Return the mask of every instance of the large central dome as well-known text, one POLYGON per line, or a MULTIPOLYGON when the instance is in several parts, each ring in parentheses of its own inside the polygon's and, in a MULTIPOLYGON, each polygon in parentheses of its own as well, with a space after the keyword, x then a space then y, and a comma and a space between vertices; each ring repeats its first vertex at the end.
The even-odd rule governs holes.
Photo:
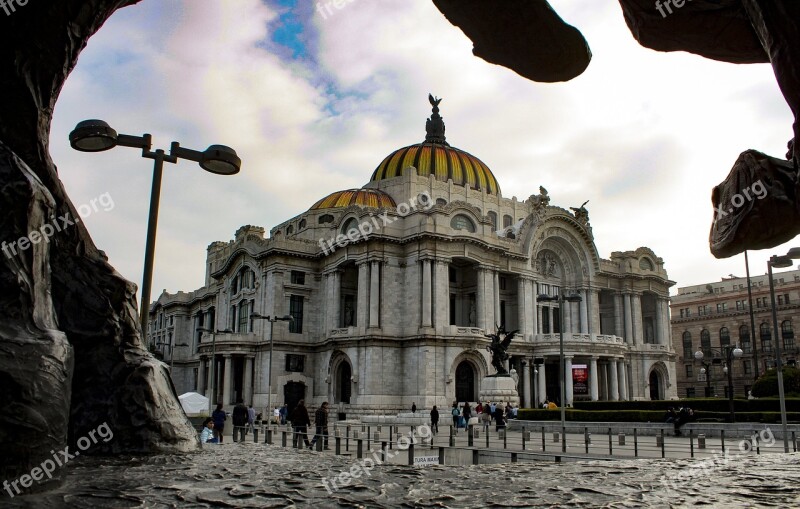
POLYGON ((410 166, 416 167, 419 175, 434 175, 437 180, 445 182, 452 178, 454 184, 466 186, 478 190, 484 190, 489 194, 499 194, 499 186, 491 170, 478 158, 462 150, 451 146, 446 142, 444 121, 439 114, 438 104, 442 100, 429 97, 433 108, 433 114, 426 124, 427 135, 424 142, 399 149, 388 155, 375 170, 370 180, 377 181, 401 176, 404 169, 410 166))

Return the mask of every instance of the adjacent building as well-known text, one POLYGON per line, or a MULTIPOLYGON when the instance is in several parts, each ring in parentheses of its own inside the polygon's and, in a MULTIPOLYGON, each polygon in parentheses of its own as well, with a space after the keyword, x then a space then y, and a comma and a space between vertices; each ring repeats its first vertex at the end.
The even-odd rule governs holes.
POLYGON ((768 275, 751 277, 752 307, 748 294, 747 278, 733 276, 711 283, 679 288, 678 295, 672 297, 672 335, 675 350, 678 354, 678 396, 683 397, 727 397, 730 390, 726 368, 732 369, 733 387, 735 397, 747 397, 755 378, 767 369, 775 367, 776 357, 775 346, 778 341, 784 365, 795 365, 798 354, 792 323, 800 317, 800 269, 773 274, 778 331, 774 328, 768 275), (742 349, 744 355, 727 367, 724 356, 726 348, 737 346, 742 349), (703 361, 710 366, 706 373, 700 373, 704 366, 693 357, 696 351, 704 351, 703 361))
POLYGON ((564 330, 567 371, 567 405, 576 399, 603 400, 676 398, 675 358, 669 328, 669 281, 662 259, 648 248, 615 252, 606 260, 598 255, 586 207, 557 207, 544 187, 527 199, 505 198, 493 172, 478 158, 447 143, 437 101, 432 99, 433 113, 427 121, 425 141, 396 150, 381 160, 363 188, 337 191, 319 200, 304 212, 269 229, 243 225, 229 242, 213 242, 208 248, 204 286, 192 292, 163 293, 151 307, 150 338, 161 345, 167 362, 174 353, 174 379, 178 392, 198 391, 228 406, 240 398, 262 409, 269 402, 293 406, 302 397, 312 406, 328 400, 335 411, 348 416, 402 411, 412 408, 449 407, 453 401, 478 401, 481 380, 492 373, 486 335, 499 327, 520 331, 511 344, 509 362, 524 407, 559 397, 559 337, 564 330), (566 294, 578 294, 582 300, 559 309, 558 302, 537 301, 537 296, 566 294), (251 320, 251 314, 294 318, 291 322, 251 320))

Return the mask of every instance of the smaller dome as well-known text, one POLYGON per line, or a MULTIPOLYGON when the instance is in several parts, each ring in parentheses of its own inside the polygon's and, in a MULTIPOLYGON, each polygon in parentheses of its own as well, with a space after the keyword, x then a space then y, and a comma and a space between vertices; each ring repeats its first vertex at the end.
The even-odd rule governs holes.
POLYGON ((309 210, 316 210, 334 208, 345 208, 351 205, 357 205, 362 207, 381 208, 396 208, 397 205, 390 195, 382 191, 373 189, 349 189, 335 192, 320 200, 313 205, 309 210))

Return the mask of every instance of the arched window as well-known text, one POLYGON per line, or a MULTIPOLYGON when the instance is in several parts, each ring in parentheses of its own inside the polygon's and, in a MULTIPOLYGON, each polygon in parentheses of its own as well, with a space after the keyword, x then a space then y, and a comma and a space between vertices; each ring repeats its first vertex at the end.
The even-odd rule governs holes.
POLYGON ((294 228, 292 225, 288 225, 286 229, 286 234, 289 235, 293 234, 294 232, 294 228))
POLYGON ((347 235, 348 232, 353 229, 358 230, 358 221, 355 217, 351 217, 344 222, 341 229, 340 233, 347 235))
POLYGON ((491 210, 488 214, 488 218, 489 217, 492 224, 492 230, 495 231, 498 229, 498 217, 496 212, 492 211, 491 210))
POLYGON ((319 224, 322 224, 331 223, 334 221, 334 217, 330 214, 325 214, 321 216, 320 216, 318 220, 319 224))
POLYGON ((447 200, 446 200, 442 198, 437 198, 436 203, 436 205, 443 206, 447 205, 447 200))
POLYGON ((765 353, 772 353, 772 346, 771 341, 772 339, 771 334, 771 330, 768 323, 765 322, 760 325, 760 337, 762 344, 762 351, 765 353))
MULTIPOLYGON (((247 289, 251 289, 255 287, 255 275, 253 271, 248 267, 243 267, 239 272, 235 278, 234 282, 236 282, 236 290, 232 292, 233 294, 238 293, 239 290, 247 289)), ((232 290, 234 286, 232 282, 232 290)))
POLYGON ((694 354, 693 350, 692 337, 690 331, 685 331, 682 336, 683 346, 683 357, 686 359, 692 359, 694 354))
POLYGON ((299 224, 299 229, 301 230, 306 228, 307 223, 305 219, 302 219, 299 224))
POLYGON ((746 324, 739 327, 739 338, 742 349, 744 353, 752 353, 752 348, 749 328, 746 324))
POLYGON ((465 230, 471 233, 475 233, 476 229, 475 225, 470 218, 462 214, 458 214, 452 218, 451 223, 451 227, 456 230, 465 230))
POLYGON ((720 344, 721 347, 728 346, 730 345, 730 336, 729 329, 726 327, 722 327, 719 332, 720 344))
POLYGON ((640 269, 642 270, 646 270, 650 271, 654 270, 654 267, 652 262, 647 258, 641 258, 639 264, 640 269))
POLYGON ((701 330, 701 349, 706 356, 711 356, 711 347, 710 332, 706 329, 701 330))
POLYGON ((513 218, 509 215, 504 215, 503 218, 503 228, 506 228, 511 226, 513 222, 513 218))

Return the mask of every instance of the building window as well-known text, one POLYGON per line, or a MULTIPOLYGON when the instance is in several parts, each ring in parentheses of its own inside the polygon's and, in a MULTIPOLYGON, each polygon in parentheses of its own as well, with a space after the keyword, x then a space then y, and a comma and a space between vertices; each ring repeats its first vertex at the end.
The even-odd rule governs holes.
POLYGON ((288 225, 286 229, 286 234, 289 235, 293 234, 294 232, 294 228, 292 225, 288 225))
POLYGON ((639 264, 639 268, 642 270, 652 271, 654 270, 654 266, 652 262, 647 258, 641 258, 639 264))
POLYGON ((321 216, 320 216, 318 220, 319 225, 320 224, 324 224, 331 223, 334 221, 334 217, 330 214, 325 214, 321 216))
POLYGON ((288 372, 304 372, 304 365, 305 355, 290 354, 286 354, 285 370, 288 372))
POLYGON ((475 226, 471 219, 466 216, 462 214, 458 214, 452 218, 451 223, 451 227, 456 230, 465 230, 473 234, 476 230, 475 226))
POLYGON ((499 290, 505 291, 507 286, 507 280, 505 276, 501 276, 497 279, 499 279, 499 290))
POLYGON ((748 360, 744 360, 742 364, 743 366, 743 374, 748 375, 746 374, 751 374, 751 362, 748 360))
POLYGON ((690 378, 693 377, 693 366, 690 364, 686 364, 685 367, 686 377, 690 378))
POLYGON ((234 330, 237 322, 236 323, 237 312, 237 308, 235 305, 231 305, 230 307, 229 326, 230 330, 234 330))
POLYGON ((299 229, 301 230, 306 228, 307 223, 305 219, 302 219, 299 224, 299 229))
POLYGON ((729 346, 730 344, 730 335, 729 330, 727 327, 723 327, 722 329, 721 327, 719 334, 720 342, 720 346, 722 347, 729 346))
POLYGON ((786 320, 781 323, 781 331, 782 337, 784 344, 784 350, 788 352, 789 350, 793 350, 795 346, 792 324, 790 320, 786 320))
POLYGON ((769 325, 765 322, 760 325, 760 337, 762 344, 762 351, 765 353, 772 353, 771 335, 771 331, 769 325))
MULTIPOLYGON (((353 230, 358 233, 358 228, 359 224, 357 218, 352 217, 343 223, 340 233, 346 235, 353 230)), ((353 235, 354 237, 357 235, 353 235)))
POLYGON ((250 306, 250 301, 246 300, 239 303, 238 322, 238 327, 237 332, 242 333, 249 332, 250 306))
POLYGON ((706 305, 702 306, 698 306, 698 315, 700 316, 704 316, 708 314, 710 314, 710 306, 706 305))
POLYGON ((504 215, 503 218, 503 228, 507 228, 511 226, 513 222, 513 218, 509 215, 504 215))
POLYGON ((790 305, 790 299, 789 294, 784 294, 783 297, 784 303, 788 305, 789 303, 790 305))
POLYGON ((728 306, 727 308, 727 303, 719 303, 716 305, 717 311, 717 313, 723 313, 727 312, 728 306))
POLYGON ((497 231, 498 229, 498 217, 496 213, 492 211, 488 212, 488 216, 491 222, 493 231, 497 231))
POLYGON ((711 347, 710 332, 706 329, 701 330, 701 349, 706 356, 711 356, 711 347))
POLYGON ((539 285, 539 294, 542 295, 550 295, 550 285, 541 283, 537 285, 539 285))
POLYGON ((752 348, 750 338, 749 328, 745 325, 741 325, 739 329, 740 342, 743 353, 752 353, 752 348))
POLYGON ((691 334, 688 330, 683 333, 683 357, 686 359, 692 359, 694 354, 691 334))
POLYGON ((293 270, 292 272, 291 270, 291 282, 292 284, 301 285, 305 285, 305 272, 301 271, 297 271, 293 270))
POLYGON ((289 325, 289 333, 302 333, 303 325, 303 296, 298 296, 292 295, 290 298, 290 306, 289 313, 293 320, 289 325))

